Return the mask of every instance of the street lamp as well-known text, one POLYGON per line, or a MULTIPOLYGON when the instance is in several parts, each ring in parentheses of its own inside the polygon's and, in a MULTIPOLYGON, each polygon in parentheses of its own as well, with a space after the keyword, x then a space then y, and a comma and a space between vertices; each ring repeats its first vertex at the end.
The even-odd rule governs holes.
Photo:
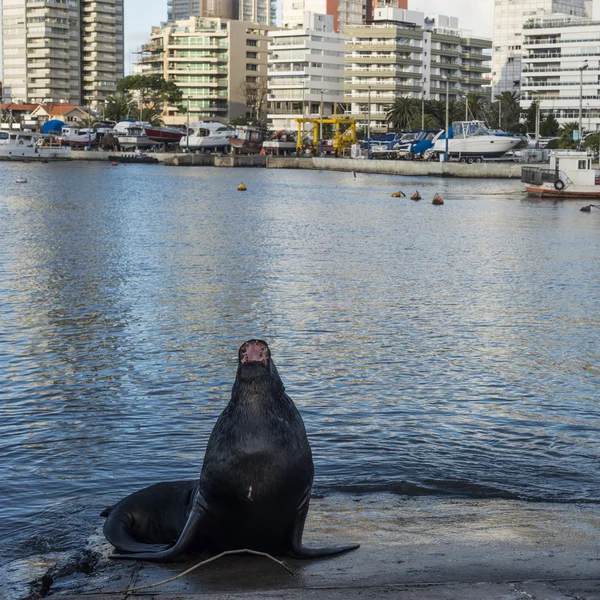
POLYGON ((322 88, 320 91, 320 125, 319 148, 319 155, 323 154, 322 153, 323 135, 323 95, 324 91, 322 88))
POLYGON ((446 113, 445 118, 446 116, 445 129, 445 149, 444 162, 449 162, 448 150, 449 152, 449 144, 448 140, 449 134, 449 77, 445 75, 444 79, 446 80, 446 113))
POLYGON ((424 104, 425 98, 425 81, 423 78, 422 82, 423 86, 422 88, 421 101, 421 130, 424 131, 425 111, 424 106, 426 105, 424 104))
POLYGON ((581 149, 582 143, 582 97, 583 97, 582 93, 582 89, 583 71, 589 67, 587 59, 581 67, 579 67, 580 75, 580 86, 579 109, 579 133, 578 148, 581 149))
POLYGON ((367 158, 370 159, 371 157, 371 87, 369 84, 368 89, 368 103, 367 107, 368 115, 368 126, 367 133, 368 137, 367 142, 367 151, 368 149, 367 158))
POLYGON ((541 109, 540 105, 539 90, 532 90, 530 94, 537 94, 536 100, 534 100, 536 104, 535 125, 535 149, 539 149, 540 125, 540 113, 541 109))

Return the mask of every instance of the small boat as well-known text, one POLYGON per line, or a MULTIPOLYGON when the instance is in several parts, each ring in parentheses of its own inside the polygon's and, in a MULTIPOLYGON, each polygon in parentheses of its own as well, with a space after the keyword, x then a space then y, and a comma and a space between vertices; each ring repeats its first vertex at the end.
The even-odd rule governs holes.
POLYGON ((585 152, 564 150, 550 152, 550 162, 547 167, 535 166, 523 166, 521 179, 529 196, 542 197, 581 197, 600 198, 600 171, 593 168, 592 164, 593 158, 585 152))
POLYGON ((171 145, 175 145, 179 144, 181 139, 185 136, 184 130, 176 127, 162 126, 154 126, 149 123, 137 123, 143 126, 147 137, 152 141, 159 144, 171 145))
POLYGON ((180 140, 179 145, 181 149, 185 149, 189 148, 190 151, 215 151, 228 152, 230 147, 229 137, 234 135, 235 131, 220 123, 215 121, 204 121, 202 122, 194 123, 190 128, 188 135, 184 135, 180 140))
POLYGON ((264 130, 261 128, 248 126, 240 126, 235 129, 235 135, 227 138, 234 154, 257 154, 261 152, 263 143, 265 137, 264 130))
POLYGON ((296 132, 284 130, 279 130, 272 135, 269 139, 263 142, 263 146, 264 154, 275 155, 288 154, 295 153, 297 149, 297 136, 296 132))
POLYGON ((140 152, 140 153, 131 154, 125 155, 109 155, 108 160, 113 163, 130 164, 158 164, 159 160, 156 158, 140 152))
POLYGON ((437 154, 442 155, 446 153, 446 142, 448 145, 448 153, 450 158, 456 158, 463 162, 473 163, 492 158, 499 158, 523 141, 519 138, 491 132, 482 121, 459 121, 452 124, 447 142, 445 136, 445 131, 441 131, 435 139, 433 148, 437 154))
POLYGON ((62 132, 58 139, 59 139, 62 145, 71 147, 72 148, 80 148, 89 146, 91 147, 97 145, 98 141, 98 135, 95 129, 87 128, 63 127, 62 132))
POLYGON ((71 147, 63 147, 59 140, 54 137, 28 131, 16 130, 10 130, 8 131, 0 131, 0 160, 16 160, 26 162, 33 160, 68 160, 71 156, 71 147))

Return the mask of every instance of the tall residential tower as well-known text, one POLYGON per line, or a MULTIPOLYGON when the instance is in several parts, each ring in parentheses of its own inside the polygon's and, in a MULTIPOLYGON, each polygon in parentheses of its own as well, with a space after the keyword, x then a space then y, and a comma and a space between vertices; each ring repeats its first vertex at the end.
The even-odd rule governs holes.
POLYGON ((124 73, 123 0, 70 0, 66 2, 47 2, 43 0, 3 0, 2 5, 2 54, 4 86, 3 98, 11 101, 28 103, 69 102, 98 108, 110 94, 116 90, 116 84, 124 73))
POLYGON ((506 91, 520 92, 522 63, 523 27, 524 22, 534 18, 547 16, 557 13, 582 17, 586 15, 586 0, 495 0, 492 75, 493 95, 506 91))
POLYGON ((173 22, 188 19, 192 17, 203 18, 223 18, 237 20, 249 21, 265 25, 276 26, 277 0, 168 0, 167 5, 168 21, 173 22))

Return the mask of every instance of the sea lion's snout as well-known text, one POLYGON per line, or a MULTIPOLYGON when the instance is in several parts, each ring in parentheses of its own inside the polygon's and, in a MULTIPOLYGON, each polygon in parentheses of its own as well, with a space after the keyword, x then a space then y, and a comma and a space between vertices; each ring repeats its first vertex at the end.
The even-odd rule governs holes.
POLYGON ((242 345, 239 351, 239 360, 241 364, 252 363, 261 363, 266 367, 271 356, 267 343, 261 340, 254 339, 246 342, 242 345))

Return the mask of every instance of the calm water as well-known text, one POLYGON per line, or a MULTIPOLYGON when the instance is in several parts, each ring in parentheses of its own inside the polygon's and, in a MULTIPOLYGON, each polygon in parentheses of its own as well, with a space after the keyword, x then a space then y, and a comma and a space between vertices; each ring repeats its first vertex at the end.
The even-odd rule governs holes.
POLYGON ((315 459, 317 493, 386 491, 570 501, 600 502, 600 212, 579 213, 582 202, 526 201, 519 182, 424 179, 291 171, 195 169, 74 163, 46 165, 0 164, 0 409, 0 563, 18 556, 77 547, 101 522, 100 509, 129 492, 156 481, 198 477, 210 429, 230 396, 238 345, 254 335, 268 340, 284 382, 305 420, 315 459), (410 194, 418 188, 427 200, 419 203, 389 197, 399 188, 410 194), (446 199, 443 208, 429 204, 435 191, 446 199), (235 190, 242 179, 250 190, 243 195, 235 190))

